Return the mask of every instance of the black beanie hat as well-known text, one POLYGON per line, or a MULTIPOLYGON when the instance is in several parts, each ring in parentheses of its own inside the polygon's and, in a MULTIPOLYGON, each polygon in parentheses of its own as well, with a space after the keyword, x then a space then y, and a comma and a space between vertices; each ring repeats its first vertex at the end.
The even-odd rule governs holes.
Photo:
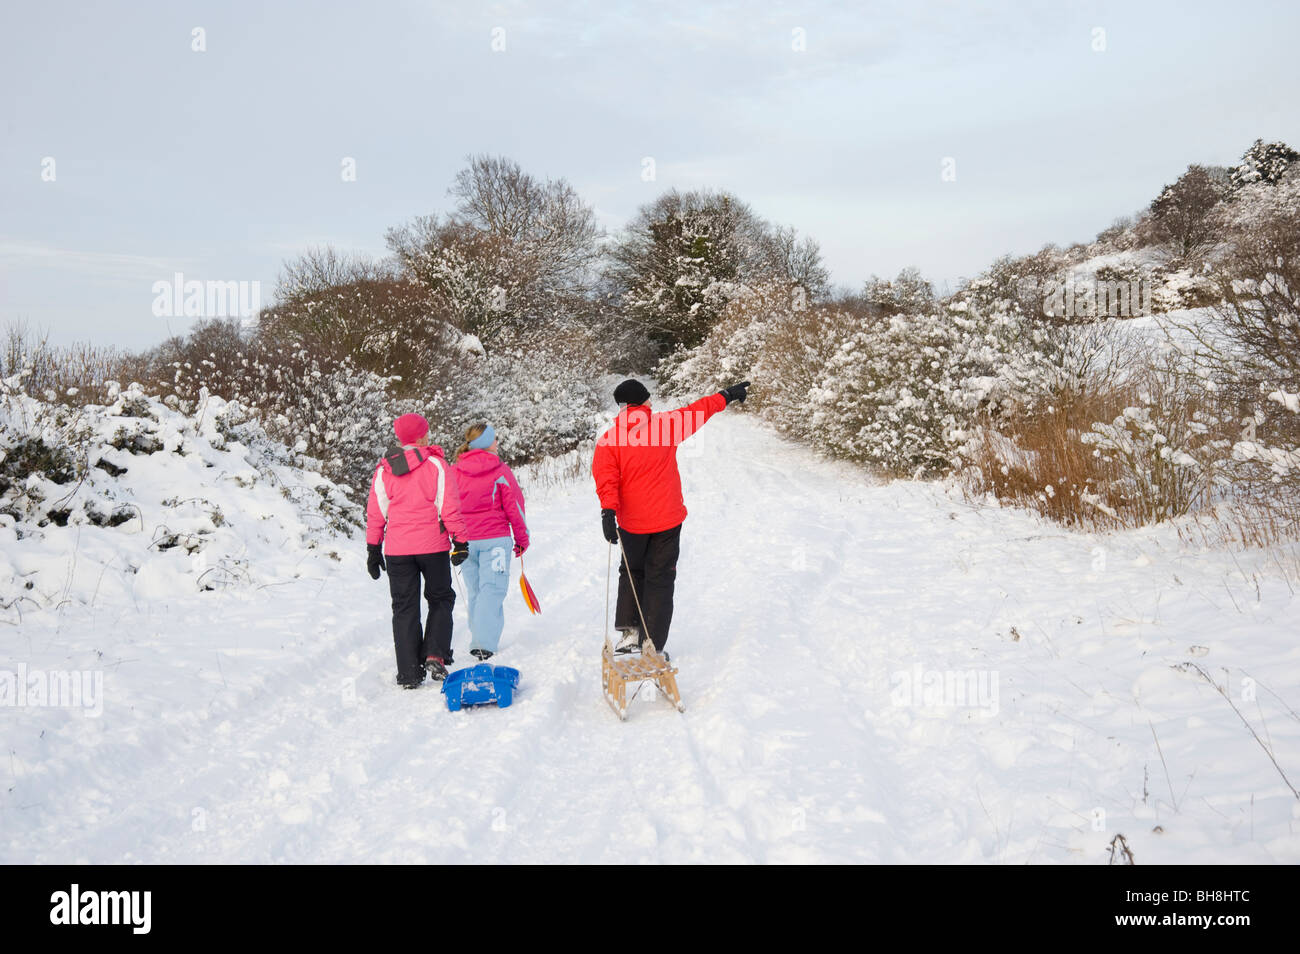
POLYGON ((619 404, 640 405, 644 404, 651 397, 645 386, 635 379, 629 379, 622 382, 614 391, 615 402, 619 404))

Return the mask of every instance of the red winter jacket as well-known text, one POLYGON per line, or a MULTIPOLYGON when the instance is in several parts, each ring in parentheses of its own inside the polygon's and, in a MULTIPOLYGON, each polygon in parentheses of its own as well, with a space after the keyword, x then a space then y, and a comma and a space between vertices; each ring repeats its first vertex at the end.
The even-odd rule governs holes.
POLYGON ((435 445, 424 447, 409 447, 385 457, 375 471, 367 507, 367 544, 384 543, 384 552, 389 555, 425 554, 448 551, 451 547, 449 534, 465 540, 465 524, 460 511, 460 494, 453 469, 446 461, 441 447, 435 445), (444 482, 441 515, 436 507, 440 471, 444 482))
POLYGON ((619 527, 633 533, 654 533, 680 525, 687 515, 676 458, 677 447, 727 404, 722 394, 712 394, 683 408, 655 414, 645 405, 629 406, 619 413, 612 426, 598 440, 592 464, 592 471, 602 509, 614 509, 619 527))

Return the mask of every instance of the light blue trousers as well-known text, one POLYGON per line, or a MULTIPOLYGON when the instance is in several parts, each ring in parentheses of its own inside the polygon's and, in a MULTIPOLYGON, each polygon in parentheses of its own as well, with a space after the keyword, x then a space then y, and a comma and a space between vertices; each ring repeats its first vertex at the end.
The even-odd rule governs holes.
POLYGON ((468 610, 471 635, 471 648, 497 652, 504 625, 503 604, 508 590, 513 542, 510 536, 468 542, 469 555, 461 566, 467 590, 468 610))

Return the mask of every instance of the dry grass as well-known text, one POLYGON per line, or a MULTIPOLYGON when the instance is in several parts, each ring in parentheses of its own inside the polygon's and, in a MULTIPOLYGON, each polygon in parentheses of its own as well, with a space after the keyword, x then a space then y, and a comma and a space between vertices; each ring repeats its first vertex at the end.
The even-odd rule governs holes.
POLYGON ((574 483, 584 479, 590 481, 590 468, 594 445, 594 440, 565 453, 554 455, 521 465, 513 469, 527 497, 532 500, 542 500, 551 497, 553 493, 565 493, 574 483))
POLYGON ((1095 380, 1058 397, 1058 403, 1041 406, 981 431, 968 481, 969 490, 1035 510, 1061 524, 1097 529, 1141 526, 1169 520, 1213 505, 1224 490, 1223 456, 1231 445, 1233 426, 1228 415, 1223 415, 1218 395, 1197 385, 1196 380, 1163 359, 1135 370, 1123 380, 1095 380))
POLYGON ((1178 525, 1179 536, 1184 542, 1207 548, 1243 551, 1256 551, 1266 554, 1265 570, 1272 565, 1293 588, 1300 587, 1300 495, 1293 487, 1279 488, 1277 494, 1271 497, 1253 493, 1206 509, 1178 525))
POLYGON ((49 343, 48 334, 34 332, 21 324, 11 324, 5 329, 3 344, 0 348, 0 378, 22 375, 21 386, 23 391, 39 399, 75 407, 107 402, 107 382, 119 380, 122 356, 113 348, 80 343, 69 346, 54 346, 49 343))
POLYGON ((969 490, 977 494, 993 493, 1000 501, 1035 510, 1052 520, 1070 526, 1103 529, 1123 525, 1132 503, 1116 490, 1122 476, 1122 465, 1101 455, 1080 439, 1096 421, 1112 421, 1136 397, 1129 389, 1121 388, 1100 393, 1078 396, 1059 407, 1055 405, 999 423, 998 428, 982 427, 977 442, 973 469, 967 472, 969 490))

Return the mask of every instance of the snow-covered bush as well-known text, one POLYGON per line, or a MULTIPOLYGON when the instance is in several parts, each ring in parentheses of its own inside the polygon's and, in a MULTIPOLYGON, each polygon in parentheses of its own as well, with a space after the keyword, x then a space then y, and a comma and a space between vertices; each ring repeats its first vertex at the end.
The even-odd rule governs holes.
POLYGON ((901 270, 895 279, 891 280, 872 275, 865 284, 860 296, 862 302, 879 314, 885 315, 904 314, 910 315, 933 312, 937 304, 934 288, 915 267, 909 267, 901 270))
MULTIPOLYGON (((242 338, 255 338, 265 348, 281 348, 293 351, 309 348, 313 356, 328 362, 345 360, 358 370, 410 382, 439 372, 452 357, 461 335, 425 288, 398 272, 394 264, 344 256, 329 247, 313 250, 285 264, 272 306, 261 311, 254 329, 239 329, 242 338)), ((198 327, 188 336, 195 347, 209 332, 198 327)), ((237 343, 226 352, 241 350, 237 343)))
POLYGON ((1232 188, 1239 189, 1252 184, 1261 182, 1270 184, 1278 182, 1297 160, 1300 160, 1300 154, 1282 142, 1264 143, 1261 139, 1257 139, 1243 156, 1240 164, 1231 171, 1229 179, 1232 188))
POLYGON ((303 551, 337 552, 337 545, 357 530, 362 512, 341 489, 318 472, 316 462, 270 438, 246 408, 206 395, 198 412, 183 412, 147 394, 139 384, 106 383, 107 403, 74 407, 30 397, 11 376, 0 385, 0 620, 18 621, 25 609, 96 600, 96 596, 123 591, 136 600, 167 597, 179 587, 202 590, 256 586, 300 574, 303 551))
POLYGON ((897 315, 876 328, 858 330, 841 341, 826 367, 824 377, 810 395, 811 427, 824 447, 836 455, 916 476, 940 473, 951 467, 963 437, 956 413, 961 400, 949 371, 954 365, 959 343, 953 326, 928 316, 897 315))
POLYGON ((1102 488, 1113 503, 1106 505, 1099 498, 1085 501, 1110 510, 1110 515, 1131 526, 1165 521, 1212 502, 1227 487, 1228 477, 1220 464, 1232 443, 1224 437, 1224 423, 1215 413, 1213 395, 1202 392, 1197 378, 1189 374, 1169 355, 1144 370, 1134 383, 1137 400, 1110 421, 1093 422, 1090 432, 1080 435, 1080 440, 1093 449, 1093 455, 1114 466, 1107 486, 1102 488))
MULTIPOLYGON (((1300 447, 1292 446, 1286 447, 1270 446, 1267 441, 1256 439, 1242 439, 1233 444, 1232 459, 1245 463, 1259 464, 1266 468, 1271 482, 1294 481, 1300 474, 1300 447)), ((1268 400, 1276 402, 1288 413, 1293 415, 1300 414, 1300 395, 1279 390, 1268 393, 1268 400)), ((1257 419, 1255 423, 1265 423, 1257 419)))
POLYGON ((797 320, 800 313, 808 309, 809 305, 802 289, 792 288, 782 283, 766 282, 740 292, 723 310, 719 319, 699 346, 693 349, 678 349, 661 362, 656 372, 666 394, 685 397, 693 397, 719 389, 750 377, 770 335, 797 320))
POLYGON ((963 451, 980 416, 1004 413, 1012 406, 1034 398, 1044 373, 1043 356, 1037 347, 1048 340, 1010 309, 986 315, 969 298, 950 302, 940 314, 897 315, 854 331, 840 342, 819 384, 810 395, 811 425, 830 453, 916 476, 944 473, 963 464, 963 451))
POLYGON ((1056 246, 1048 244, 1036 253, 1019 257, 1005 256, 998 258, 966 290, 965 297, 973 297, 981 308, 1003 307, 1029 318, 1036 318, 1043 315, 1055 289, 1063 286, 1068 276, 1071 263, 1068 255, 1056 246))
POLYGON ((59 347, 49 344, 47 333, 35 333, 21 323, 11 323, 6 327, 0 347, 0 378, 14 379, 27 394, 42 400, 73 406, 104 401, 108 382, 118 377, 118 367, 122 356, 112 348, 80 343, 59 347))
POLYGON ((66 523, 70 509, 66 505, 89 470, 88 448, 91 435, 84 408, 40 400, 29 395, 26 388, 34 369, 28 365, 0 380, 0 513, 15 521, 26 521, 66 523))
POLYGON ((813 425, 814 412, 811 406, 811 396, 824 380, 827 365, 838 350, 841 343, 871 318, 859 308, 836 304, 824 304, 787 315, 766 330, 759 355, 748 375, 755 385, 744 405, 795 439, 817 444, 817 428, 813 425))
POLYGON ((461 444, 464 430, 477 423, 490 423, 500 436, 502 458, 516 464, 566 452, 593 437, 609 400, 599 345, 584 328, 555 324, 545 329, 509 332, 499 336, 494 347, 486 354, 468 354, 460 375, 413 408, 428 416, 436 436, 450 452, 461 444))
POLYGON ((147 388, 180 412, 202 418, 209 396, 237 404, 245 418, 256 420, 270 438, 305 458, 318 459, 331 479, 365 493, 373 464, 391 442, 391 424, 396 400, 392 392, 399 378, 359 368, 351 356, 332 357, 298 338, 279 340, 258 335, 255 329, 243 329, 231 322, 215 322, 198 325, 188 338, 172 341, 138 360, 128 369, 141 375, 147 388))
POLYGON ((1300 418, 1289 405, 1288 396, 1300 391, 1300 166, 1261 175, 1239 188, 1227 205, 1228 230, 1225 245, 1210 272, 1218 298, 1206 312, 1170 317, 1167 333, 1183 352, 1184 359, 1216 392, 1224 421, 1231 422, 1238 440, 1232 454, 1223 462, 1232 475, 1236 493, 1268 507, 1300 497, 1300 473, 1291 465, 1300 443, 1300 418))

